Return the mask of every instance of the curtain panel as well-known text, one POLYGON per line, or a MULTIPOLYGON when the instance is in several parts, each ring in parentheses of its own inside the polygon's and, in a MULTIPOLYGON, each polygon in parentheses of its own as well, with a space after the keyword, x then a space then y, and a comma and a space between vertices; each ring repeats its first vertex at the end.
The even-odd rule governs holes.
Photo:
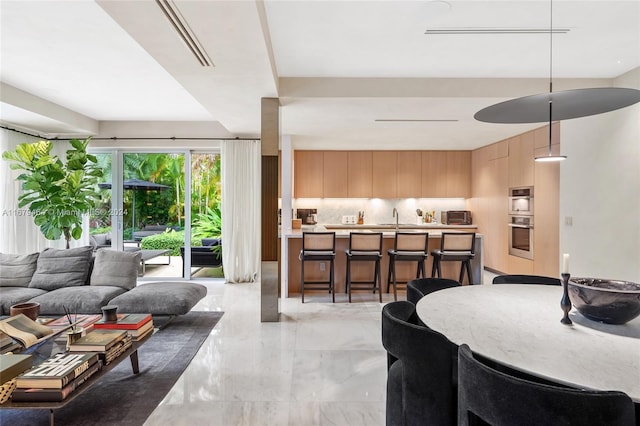
POLYGON ((222 248, 223 268, 226 281, 230 283, 253 282, 257 280, 260 266, 261 210, 261 148, 260 141, 232 140, 224 140, 221 144, 222 216, 222 248))

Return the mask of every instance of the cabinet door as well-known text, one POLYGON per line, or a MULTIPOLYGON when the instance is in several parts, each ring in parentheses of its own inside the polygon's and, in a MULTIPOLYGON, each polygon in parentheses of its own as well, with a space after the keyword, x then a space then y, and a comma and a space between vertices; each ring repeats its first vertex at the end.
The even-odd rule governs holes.
POLYGON ((471 194, 471 151, 447 151, 446 156, 446 197, 465 198, 469 198, 471 194))
POLYGON ((397 198, 420 198, 422 195, 421 189, 422 179, 422 156, 420 151, 399 151, 397 154, 397 198))
POLYGON ((386 199, 397 198, 397 153, 394 151, 374 151, 372 154, 373 173, 372 174, 372 196, 375 198, 381 198, 386 199))
POLYGON ((295 151, 294 159, 294 192, 296 198, 319 198, 323 197, 323 151, 295 151))
POLYGON ((345 198, 348 196, 347 185, 348 176, 347 172, 348 168, 348 153, 344 151, 325 151, 323 158, 323 194, 324 198, 345 198))
POLYGON ((348 197, 361 198, 372 198, 372 151, 349 151, 348 156, 348 197))
POLYGON ((509 140, 509 187, 534 186, 534 138, 533 131, 514 137, 509 140))
POLYGON ((424 151, 422 154, 422 183, 421 188, 422 198, 443 198, 447 196, 447 185, 446 181, 447 169, 447 156, 446 151, 424 151))

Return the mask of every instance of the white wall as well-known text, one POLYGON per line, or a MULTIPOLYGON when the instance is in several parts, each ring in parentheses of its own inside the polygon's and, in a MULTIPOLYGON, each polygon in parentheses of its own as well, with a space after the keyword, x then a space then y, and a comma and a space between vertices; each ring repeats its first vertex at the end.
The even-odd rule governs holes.
MULTIPOLYGON (((570 271, 572 276, 593 277, 629 280, 640 283, 640 103, 633 106, 596 116, 564 121, 561 124, 562 153, 569 158, 561 164, 560 181, 560 253, 570 253, 570 271), (572 227, 565 224, 565 217, 572 217, 572 227)), ((618 80, 627 87, 640 88, 640 68, 618 80)))

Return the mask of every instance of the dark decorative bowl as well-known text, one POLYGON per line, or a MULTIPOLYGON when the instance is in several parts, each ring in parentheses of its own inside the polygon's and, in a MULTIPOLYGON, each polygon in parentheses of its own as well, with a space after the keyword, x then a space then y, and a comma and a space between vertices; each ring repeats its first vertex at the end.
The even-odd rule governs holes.
POLYGON ((640 315, 640 284, 626 281, 591 278, 570 278, 568 285, 569 297, 574 307, 587 318, 592 320, 610 324, 625 324, 640 315))
POLYGON ((10 306, 10 316, 15 316, 22 313, 34 321, 38 318, 40 309, 40 304, 36 302, 25 302, 27 303, 22 303, 10 306))

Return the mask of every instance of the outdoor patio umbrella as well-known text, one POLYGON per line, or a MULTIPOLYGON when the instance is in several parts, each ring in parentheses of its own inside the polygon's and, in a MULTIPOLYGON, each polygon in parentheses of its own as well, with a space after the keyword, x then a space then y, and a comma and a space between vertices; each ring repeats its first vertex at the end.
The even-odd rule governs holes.
MULTIPOLYGON (((133 190, 132 203, 132 235, 133 235, 135 224, 135 195, 137 190, 149 190, 160 191, 169 188, 169 186, 160 184, 154 182, 137 179, 128 179, 123 182, 123 188, 126 190, 133 190)), ((112 186, 111 183, 99 183, 98 185, 100 189, 111 189, 112 186)))

